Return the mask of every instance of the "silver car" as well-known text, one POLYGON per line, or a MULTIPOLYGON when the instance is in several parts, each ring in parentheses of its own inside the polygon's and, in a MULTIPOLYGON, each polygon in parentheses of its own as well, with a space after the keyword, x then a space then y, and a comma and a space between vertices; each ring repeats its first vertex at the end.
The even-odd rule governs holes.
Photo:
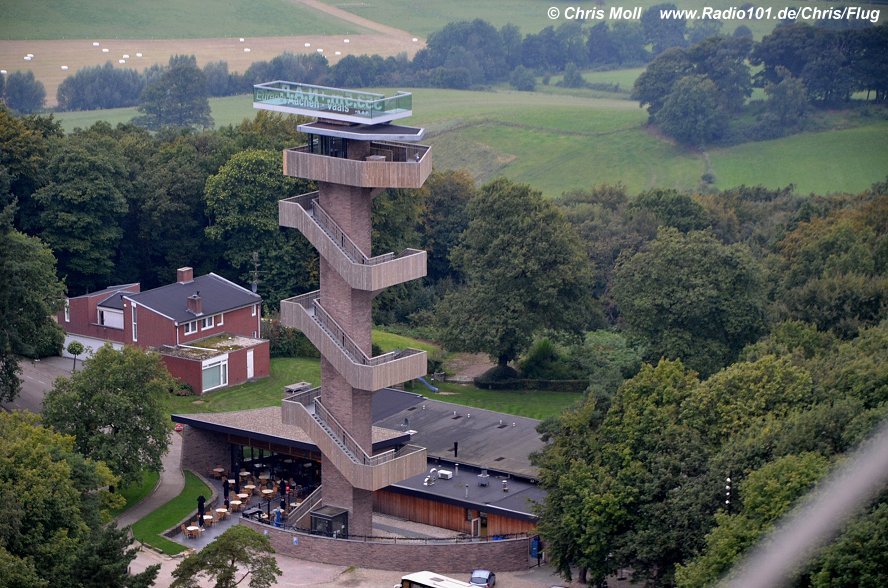
POLYGON ((479 569, 473 571, 468 582, 474 586, 482 586, 486 588, 493 588, 496 583, 496 574, 489 570, 479 569))

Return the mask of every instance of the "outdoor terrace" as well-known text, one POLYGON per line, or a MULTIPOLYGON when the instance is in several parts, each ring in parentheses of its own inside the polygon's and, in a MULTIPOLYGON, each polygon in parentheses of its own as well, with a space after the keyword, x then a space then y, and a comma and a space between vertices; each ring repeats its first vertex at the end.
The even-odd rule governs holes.
POLYGON ((429 146, 392 142, 370 141, 370 153, 363 159, 349 159, 311 152, 308 145, 284 150, 284 175, 318 181, 367 188, 420 188, 432 171, 431 150, 429 146))
POLYGON ((345 122, 375 124, 412 116, 412 94, 405 92, 398 92, 393 96, 387 97, 382 94, 328 87, 279 80, 253 86, 253 108, 324 118, 345 122))

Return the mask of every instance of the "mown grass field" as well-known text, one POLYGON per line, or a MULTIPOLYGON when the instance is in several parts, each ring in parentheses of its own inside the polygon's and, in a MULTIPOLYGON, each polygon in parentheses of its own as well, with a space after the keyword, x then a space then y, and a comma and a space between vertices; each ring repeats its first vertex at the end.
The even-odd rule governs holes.
POLYGON ((250 37, 334 34, 362 32, 357 27, 324 13, 287 0, 231 0, 224 2, 213 0, 153 0, 146 2, 111 0, 67 1, 49 0, 0 0, 0 40, 19 39, 184 39, 218 37, 250 37))
MULTIPOLYGON (((435 147, 434 159, 437 169, 467 169, 480 183, 502 175, 531 185, 550 197, 604 183, 623 183, 632 194, 653 187, 671 187, 683 190, 696 190, 706 169, 702 153, 675 144, 644 127, 647 115, 636 103, 618 94, 603 98, 591 91, 578 90, 571 94, 553 93, 551 87, 541 86, 538 92, 519 92, 501 88, 485 92, 427 89, 414 89, 414 117, 407 122, 427 128, 426 142, 435 147)), ((718 189, 744 184, 778 187, 794 184, 801 193, 857 192, 888 175, 888 134, 885 120, 836 120, 837 129, 806 133, 776 140, 712 149, 710 155, 718 189)), ((210 100, 217 127, 236 123, 255 115, 248 95, 210 100)), ((66 130, 87 126, 100 119, 115 123, 127 121, 136 114, 135 108, 103 111, 57 114, 66 130)), ((604 83, 630 84, 641 70, 622 72, 600 72, 586 75, 604 83)))
POLYGON ((582 399, 583 394, 575 392, 563 392, 532 390, 483 390, 471 385, 460 384, 448 382, 436 382, 432 384, 439 388, 439 394, 431 393, 420 385, 412 388, 413 392, 419 393, 432 399, 509 414, 523 416, 540 420, 560 415, 564 410, 573 406, 582 399))
MULTIPOLYGON (((535 0, 489 0, 482 2, 471 0, 450 0, 446 2, 424 2, 418 3, 414 0, 376 0, 372 2, 345 2, 341 0, 321 0, 327 4, 338 7, 368 19, 409 30, 425 36, 444 27, 447 23, 458 20, 484 19, 498 28, 506 24, 515 24, 524 34, 537 32, 548 26, 556 27, 569 21, 564 16, 564 9, 573 6, 589 9, 599 6, 605 9, 606 18, 610 23, 609 12, 611 6, 630 8, 638 6, 645 8, 666 2, 666 0, 635 0, 631 3, 612 0, 601 3, 579 3, 568 0, 550 0, 546 2, 535 0), (553 20, 548 17, 547 12, 550 7, 560 8, 561 16, 553 20)), ((722 31, 729 34, 740 24, 747 25, 758 39, 769 32, 777 24, 776 15, 779 9, 788 6, 814 6, 819 7, 836 6, 832 2, 820 0, 811 2, 795 0, 783 1, 753 0, 750 4, 762 7, 772 7, 773 20, 724 20, 722 31)), ((738 7, 747 3, 730 0, 669 0, 680 9, 701 9, 707 6, 719 9, 738 7)), ((591 26, 601 21, 587 20, 582 22, 591 26)), ((879 6, 874 4, 856 3, 865 6, 879 6)))
POLYGON ((861 127, 795 135, 777 140, 743 144, 727 149, 712 150, 710 154, 718 186, 735 186, 741 184, 758 184, 770 187, 780 187, 792 183, 800 194, 813 193, 822 194, 838 191, 856 192, 863 191, 875 182, 885 180, 888 175, 888 121, 879 121, 861 127))

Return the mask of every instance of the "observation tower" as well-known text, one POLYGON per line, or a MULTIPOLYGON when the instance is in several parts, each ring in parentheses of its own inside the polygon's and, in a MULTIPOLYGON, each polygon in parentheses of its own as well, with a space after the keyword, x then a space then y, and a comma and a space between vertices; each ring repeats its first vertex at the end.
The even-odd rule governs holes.
POLYGON ((320 253, 320 289, 281 301, 281 323, 301 330, 321 353, 321 387, 286 396, 282 405, 282 422, 300 427, 321 450, 321 487, 301 504, 296 519, 310 515, 312 531, 338 536, 372 535, 373 492, 426 471, 426 449, 408 444, 403 433, 372 428, 371 401, 375 391, 427 374, 427 353, 409 348, 375 356, 371 355, 372 299, 384 288, 426 276, 426 251, 414 249, 374 255, 371 240, 371 203, 384 188, 420 188, 432 171, 430 147, 415 143, 423 139, 424 129, 396 125, 391 122, 412 115, 412 94, 400 92, 393 96, 277 81, 254 86, 253 108, 310 116, 317 120, 297 127, 308 136, 308 144, 283 151, 284 175, 317 181, 318 191, 279 201, 279 225, 298 229, 320 253), (374 451, 374 444, 385 449, 374 451))

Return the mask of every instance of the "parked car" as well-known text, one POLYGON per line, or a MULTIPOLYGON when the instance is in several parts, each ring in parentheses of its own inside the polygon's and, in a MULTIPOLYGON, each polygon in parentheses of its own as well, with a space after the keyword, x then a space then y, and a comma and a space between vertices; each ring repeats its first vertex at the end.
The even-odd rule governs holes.
POLYGON ((494 588, 496 581, 495 573, 489 570, 479 569, 473 571, 470 578, 469 583, 474 586, 482 586, 486 588, 494 588))

